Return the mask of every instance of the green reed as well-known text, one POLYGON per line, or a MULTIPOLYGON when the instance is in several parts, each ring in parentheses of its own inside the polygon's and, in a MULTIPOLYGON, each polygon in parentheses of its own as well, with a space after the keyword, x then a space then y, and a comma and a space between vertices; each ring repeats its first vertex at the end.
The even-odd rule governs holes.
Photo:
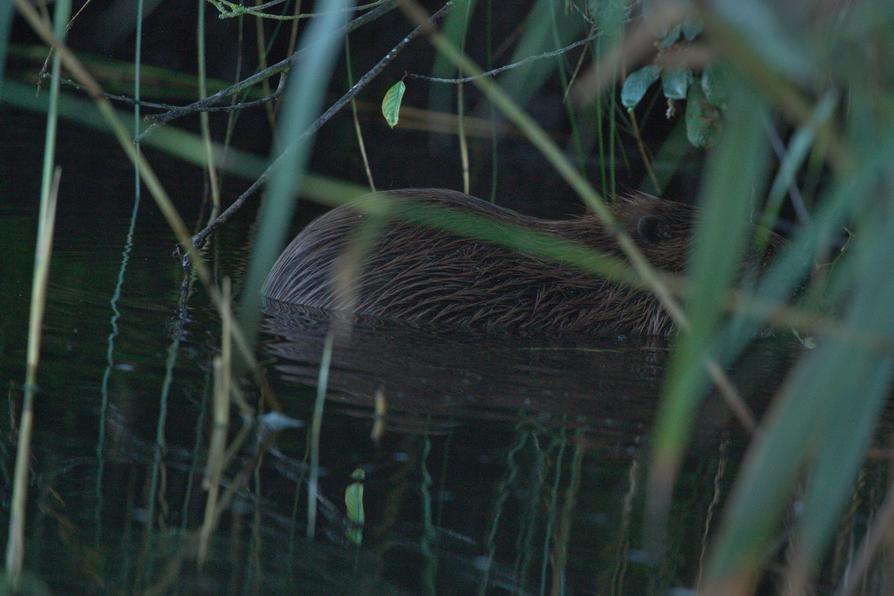
MULTIPOLYGON (((16 591, 20 588, 25 555, 25 541, 26 509, 34 416, 34 401, 37 388, 37 374, 40 357, 43 318, 45 309, 59 184, 61 172, 55 165, 55 152, 58 117, 57 111, 61 62, 58 54, 53 57, 51 69, 52 75, 50 84, 41 186, 40 207, 32 284, 24 397, 20 420, 6 556, 6 574, 11 590, 16 591)), ((54 9, 54 28, 57 36, 63 36, 70 11, 70 1, 60 0, 54 9)))
POLYGON ((320 81, 328 81, 332 75, 338 50, 342 47, 342 40, 335 35, 344 24, 345 10, 350 4, 345 0, 330 0, 320 5, 323 16, 313 21, 304 35, 305 53, 296 71, 291 73, 278 119, 277 142, 273 149, 273 158, 278 161, 265 192, 265 198, 259 214, 259 231, 248 268, 241 305, 240 327, 246 329, 248 338, 254 338, 260 317, 260 291, 263 281, 284 244, 295 205, 292 196, 301 189, 302 177, 310 157, 311 139, 300 143, 292 142, 310 125, 320 112, 326 88, 320 81))
POLYGON ((12 18, 14 13, 12 4, 8 2, 4 2, 0 7, 0 100, 3 96, 3 90, 6 59, 9 43, 9 35, 11 30, 12 18))

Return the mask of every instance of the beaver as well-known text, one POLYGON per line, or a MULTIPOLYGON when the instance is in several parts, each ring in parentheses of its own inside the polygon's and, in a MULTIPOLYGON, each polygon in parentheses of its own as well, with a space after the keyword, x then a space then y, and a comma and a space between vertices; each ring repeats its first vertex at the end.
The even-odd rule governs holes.
MULTIPOLYGON (((421 326, 456 327, 488 333, 500 331, 525 335, 579 333, 593 335, 625 334, 666 336, 674 330, 673 322, 652 293, 618 284, 552 260, 438 229, 392 219, 384 224, 373 247, 366 252, 351 294, 336 290, 334 280, 339 258, 354 238, 359 225, 369 216, 345 203, 308 224, 283 251, 269 273, 262 291, 268 299, 330 310, 346 310, 421 326)), ((617 199, 612 207, 617 223, 625 229, 654 267, 670 273, 682 273, 686 264, 696 210, 689 205, 658 199, 642 193, 617 199)), ((406 189, 387 192, 398 201, 410 200, 486 217, 499 224, 504 222, 570 240, 616 257, 623 257, 611 232, 592 214, 556 221, 533 218, 456 191, 440 189, 406 189)))

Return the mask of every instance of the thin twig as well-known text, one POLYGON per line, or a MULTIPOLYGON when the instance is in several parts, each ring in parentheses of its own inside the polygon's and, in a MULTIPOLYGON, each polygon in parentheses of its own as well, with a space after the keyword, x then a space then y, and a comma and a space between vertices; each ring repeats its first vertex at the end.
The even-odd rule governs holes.
MULTIPOLYGON (((61 169, 57 166, 49 187, 43 187, 41 204, 41 220, 38 226, 38 235, 32 284, 26 364, 26 377, 20 423, 16 444, 16 454, 9 519, 5 569, 13 592, 18 592, 24 560, 26 511, 28 487, 29 466, 32 444, 34 417, 33 403, 38 389, 36 381, 40 355, 42 326, 46 303, 46 291, 52 250, 59 184, 61 169)), ((52 68, 58 74, 58 61, 52 68)))
MULTIPOLYGON (((581 52, 564 93, 562 100, 564 104, 568 100, 569 94, 577 79, 584 62, 589 46, 585 46, 584 51, 581 52)), ((595 35, 596 29, 594 25, 591 29, 590 35, 595 35)))
POLYGON ((199 532, 199 541, 197 559, 200 570, 204 563, 208 552, 208 544, 215 525, 215 511, 219 494, 224 461, 227 432, 229 425, 229 409, 232 378, 231 326, 230 311, 231 298, 229 278, 224 278, 222 285, 222 303, 225 307, 223 311, 221 337, 221 355, 214 358, 213 364, 214 370, 213 426, 208 453, 207 463, 202 482, 208 493, 203 524, 199 532))
MULTIPOLYGON (((213 210, 215 214, 220 210, 221 198, 218 170, 213 156, 213 152, 209 118, 208 113, 200 113, 200 120, 201 135, 206 157, 206 163, 207 179, 211 190, 213 210)), ((205 52, 205 6, 204 2, 200 4, 197 30, 197 46, 198 82, 199 100, 207 96, 207 82, 205 52)))
POLYGON ((587 10, 582 10, 577 4, 577 3, 573 1, 569 3, 573 10, 586 22, 594 28, 597 24, 593 17, 589 14, 589 3, 584 3, 587 10))
POLYGON ((476 79, 484 77, 493 77, 501 73, 524 65, 528 63, 561 55, 590 42, 598 38, 601 33, 594 33, 586 38, 576 41, 562 48, 536 55, 527 57, 519 61, 481 73, 477 75, 458 78, 451 78, 433 77, 421 74, 407 73, 406 78, 411 79, 415 79, 438 83, 457 84, 472 82, 476 79))
MULTIPOLYGON (((810 223, 811 217, 799 188, 798 188, 794 178, 788 186, 787 191, 798 220, 802 224, 810 223)), ((784 162, 787 151, 779 134, 775 128, 769 121, 765 120, 764 124, 772 148, 780 164, 784 162)))
MULTIPOLYGON (((263 19, 255 16, 256 48, 259 70, 264 71, 267 67, 267 45, 263 19)), ((277 128, 276 123, 276 115, 274 107, 271 103, 266 103, 264 107, 266 116, 271 130, 274 134, 277 128)), ((262 92, 264 96, 271 96, 271 89, 269 79, 265 79, 261 81, 262 92)), ((256 4, 260 4, 258 0, 255 0, 256 4)))
MULTIPOLYGON (((461 167, 461 172, 463 183, 463 191, 466 195, 470 193, 470 167, 468 146, 464 123, 465 110, 464 99, 464 87, 462 83, 458 83, 457 88, 457 134, 459 139, 459 143, 461 167)), ((461 45, 461 51, 465 51, 471 7, 472 3, 467 3, 463 24, 463 29, 461 45)))
MULTIPOLYGON (((279 85, 270 95, 253 100, 241 102, 235 102, 228 105, 208 107, 200 111, 209 113, 216 112, 233 112, 264 105, 279 98, 283 92, 283 85, 279 85)), ((181 109, 176 105, 135 99, 131 96, 103 92, 102 97, 112 102, 124 103, 128 105, 167 111, 181 109)), ((83 86, 70 79, 60 79, 61 84, 86 93, 87 91, 83 86)), ((51 78, 50 74, 43 74, 42 79, 51 78)), ((152 115, 146 117, 151 119, 152 115)))
MULTIPOLYGON (((134 99, 132 96, 107 93, 102 93, 102 97, 110 101, 125 103, 132 106, 138 105, 142 108, 147 108, 165 110, 177 109, 179 107, 172 104, 160 103, 134 99)), ((60 83, 66 86, 82 92, 88 93, 87 89, 72 79, 64 78, 60 78, 60 83)), ((42 73, 38 76, 40 80, 49 79, 53 77, 50 73, 42 73)))
MULTIPOLYGON (((376 190, 373 176, 369 162, 362 131, 359 121, 356 100, 352 97, 351 102, 352 116, 356 135, 362 160, 371 191, 375 192, 376 190)), ((351 62, 349 36, 345 36, 345 45, 346 67, 349 87, 353 86, 354 82, 351 62)))
MULTIPOLYGON (((393 48, 355 84, 296 139, 293 144, 302 143, 315 133, 385 69, 423 30, 423 26, 417 26, 393 48)), ((281 160, 282 156, 290 152, 287 147, 244 192, 225 210, 213 221, 193 237, 192 241, 196 248, 201 248, 209 236, 230 219, 245 203, 251 196, 255 194, 268 179, 281 160)), ((446 14, 453 6, 453 0, 449 0, 429 18, 432 23, 446 14)))
MULTIPOLYGON (((65 28, 66 35, 72 28, 74 23, 92 2, 92 0, 87 0, 68 21, 65 28)), ((53 50, 51 47, 39 73, 39 80, 53 76, 46 72, 51 60, 53 54, 53 50)))
POLYGON ((655 193, 660 193, 661 189, 653 169, 649 155, 642 138, 633 108, 628 108, 628 114, 630 118, 633 129, 634 136, 637 142, 637 146, 645 168, 649 178, 653 185, 655 193))
MULTIPOLYGON (((209 96, 205 99, 172 109, 167 112, 149 118, 156 125, 162 125, 174 120, 197 112, 206 111, 213 106, 223 103, 227 97, 245 90, 270 77, 289 70, 305 50, 302 47, 293 54, 277 63, 209 96)), ((397 5, 397 0, 391 0, 365 14, 354 19, 344 27, 340 33, 345 35, 391 11, 397 5)), ((145 134, 154 127, 150 127, 142 134, 145 134)))

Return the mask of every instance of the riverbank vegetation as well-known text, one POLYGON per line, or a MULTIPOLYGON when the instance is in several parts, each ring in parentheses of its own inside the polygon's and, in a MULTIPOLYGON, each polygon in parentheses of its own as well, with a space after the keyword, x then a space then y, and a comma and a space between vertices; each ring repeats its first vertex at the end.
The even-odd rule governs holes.
MULTIPOLYGON (((883 593, 890 580, 882 571, 894 522, 894 495, 883 474, 893 456, 883 424, 894 371, 894 178, 894 10, 879 2, 667 2, 612 0, 537 0, 509 8, 498 2, 466 0, 421 5, 414 0, 382 0, 358 6, 344 0, 253 3, 197 2, 195 28, 195 51, 194 70, 142 63, 142 1, 131 23, 114 34, 135 40, 130 59, 78 51, 65 38, 97 21, 89 6, 62 0, 41 8, 26 0, 14 0, 0 17, 0 99, 10 107, 46 114, 47 126, 27 368, 7 544, 6 578, 17 586, 28 560, 23 543, 27 521, 29 433, 41 430, 30 418, 38 380, 41 319, 53 231, 55 127, 60 118, 114 136, 134 167, 134 213, 144 192, 158 206, 176 237, 184 270, 182 300, 210 300, 222 320, 220 356, 213 360, 214 426, 205 477, 209 490, 204 519, 157 579, 163 588, 186 560, 204 564, 219 516, 251 479, 253 461, 236 466, 230 458, 257 427, 252 421, 279 402, 255 349, 262 319, 261 284, 292 229, 296 205, 308 200, 330 207, 390 185, 382 145, 406 154, 440 144, 452 151, 452 187, 499 203, 516 145, 550 168, 550 181, 616 230, 608 205, 617 194, 636 189, 658 195, 683 193, 701 209, 686 278, 657 272, 623 230, 616 235, 622 259, 469 220, 456 231, 544 256, 654 292, 680 329, 672 342, 648 442, 647 484, 640 511, 648 560, 661 567, 677 480, 705 400, 722 400, 734 421, 731 432, 747 437, 747 451, 704 539, 698 574, 686 587, 708 593, 751 593, 769 582, 788 594, 810 589, 883 593), (757 412, 728 375, 756 339, 769 330, 797 345, 797 356, 766 407, 757 412), (198 165, 206 172, 205 206, 198 221, 185 222, 165 188, 178 182, 155 173, 150 153, 157 150, 198 165), (257 215, 249 260, 231 298, 228 279, 216 274, 213 240, 232 220, 257 215), (752 223, 782 232, 789 241, 763 276, 738 276, 748 246, 765 247, 765 231, 751 237, 752 223), (238 22, 239 37, 225 50, 215 38, 213 52, 238 59, 235 82, 205 68, 211 37, 204 31, 211 19, 238 22), (325 168, 315 140, 334 118, 350 119, 337 143, 350 146, 350 161, 325 168), (242 124, 249 118, 252 140, 233 139, 242 124), (241 411, 242 427, 227 414, 229 400, 241 411), (370 30, 395 42, 372 44, 370 30), (242 37, 252 27, 255 48, 242 37)), ((307 534, 315 536, 320 436, 333 338, 332 331, 323 346, 314 412, 308 430, 307 534)), ((354 544, 363 520, 362 470, 346 495, 354 544)), ((395 213, 386 192, 367 201, 370 243, 382 221, 395 213)), ((400 210, 399 215, 436 226, 457 225, 422 207, 400 210)), ((563 592, 554 566, 551 584, 540 582, 540 591, 563 592)))

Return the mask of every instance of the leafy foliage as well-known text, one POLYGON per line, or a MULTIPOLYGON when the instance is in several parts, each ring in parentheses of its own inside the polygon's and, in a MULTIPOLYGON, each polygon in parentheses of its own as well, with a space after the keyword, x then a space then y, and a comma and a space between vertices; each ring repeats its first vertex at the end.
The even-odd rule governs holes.
MULTIPOLYGON (((625 79, 621 94, 622 104, 629 109, 633 109, 642 101, 649 89, 660 77, 662 81, 661 92, 669 103, 679 100, 687 100, 686 121, 687 137, 692 145, 703 148, 712 146, 716 141, 722 127, 722 112, 726 109, 729 94, 728 87, 730 83, 725 67, 713 64, 706 67, 702 72, 700 79, 702 89, 698 90, 693 84, 695 77, 692 69, 684 67, 666 67, 659 64, 650 64, 632 72, 625 79)), ((673 51, 677 46, 684 46, 698 37, 705 27, 699 18, 691 18, 674 25, 658 44, 659 52, 673 51)))

